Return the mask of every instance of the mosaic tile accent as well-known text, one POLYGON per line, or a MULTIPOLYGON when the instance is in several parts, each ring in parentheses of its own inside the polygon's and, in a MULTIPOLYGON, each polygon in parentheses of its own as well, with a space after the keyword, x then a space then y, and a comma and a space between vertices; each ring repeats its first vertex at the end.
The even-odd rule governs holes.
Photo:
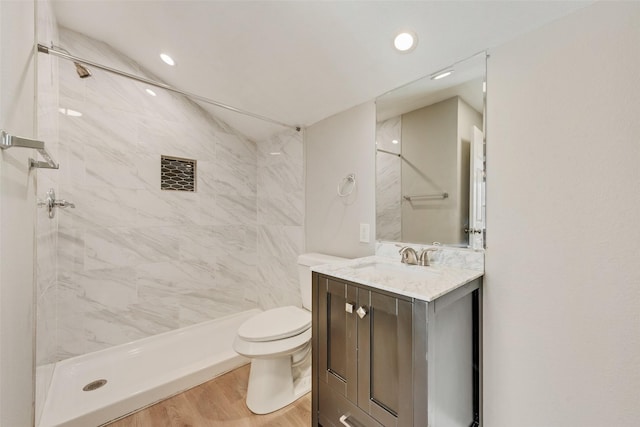
POLYGON ((167 156, 161 156, 161 189, 165 190, 186 191, 195 192, 196 188, 196 174, 197 160, 179 158, 167 156))

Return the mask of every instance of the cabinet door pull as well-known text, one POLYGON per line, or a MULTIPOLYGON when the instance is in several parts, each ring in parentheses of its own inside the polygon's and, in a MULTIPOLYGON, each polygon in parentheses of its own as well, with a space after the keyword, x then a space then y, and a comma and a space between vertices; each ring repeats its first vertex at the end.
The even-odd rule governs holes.
POLYGON ((352 425, 347 422, 348 416, 349 415, 342 415, 339 419, 340 423, 347 427, 353 427, 352 425))
POLYGON ((361 305, 356 311, 361 320, 363 318, 367 315, 367 311, 361 305))
POLYGON ((354 305, 349 303, 345 303, 345 311, 348 313, 353 313, 354 305))

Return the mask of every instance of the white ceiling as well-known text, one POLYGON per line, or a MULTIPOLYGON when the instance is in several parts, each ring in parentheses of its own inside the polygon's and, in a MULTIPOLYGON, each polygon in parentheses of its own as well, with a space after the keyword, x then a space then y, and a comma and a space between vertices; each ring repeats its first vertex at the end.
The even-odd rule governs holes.
MULTIPOLYGON (((303 127, 364 102, 478 52, 496 46, 586 5, 589 1, 226 1, 53 0, 53 8, 60 25, 106 42, 133 59, 172 86, 283 122, 303 127), (419 44, 411 54, 401 54, 392 49, 392 39, 397 31, 406 28, 418 33, 419 44), (169 53, 177 62, 175 67, 166 66, 159 58, 159 52, 169 53)), ((251 138, 260 140, 281 128, 250 118, 202 104, 251 138)))

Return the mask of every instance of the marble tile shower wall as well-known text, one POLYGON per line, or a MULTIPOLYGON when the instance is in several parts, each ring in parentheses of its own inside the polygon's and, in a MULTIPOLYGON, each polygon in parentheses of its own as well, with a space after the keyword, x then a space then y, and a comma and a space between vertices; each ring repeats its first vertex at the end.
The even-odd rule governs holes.
MULTIPOLYGON (((148 96, 145 85, 93 69, 93 78, 79 79, 71 63, 60 60, 59 107, 80 111, 82 117, 59 116, 59 197, 75 202, 76 209, 59 212, 58 254, 57 311, 57 350, 48 356, 53 361, 93 351, 258 306, 269 307, 298 299, 295 257, 303 248, 302 135, 289 132, 256 145, 188 100, 155 88, 156 97, 148 96), (197 193, 160 191, 160 154, 197 159, 197 193), (278 148, 282 156, 268 155, 278 148)), ((139 75, 154 77, 106 44, 60 28, 60 44, 74 54, 139 75)))
POLYGON ((304 178, 303 133, 290 130, 275 136, 268 140, 258 144, 257 192, 258 222, 257 258, 259 282, 261 287, 259 303, 262 308, 266 309, 284 305, 300 305, 301 299, 298 279, 297 258, 304 250, 304 178))

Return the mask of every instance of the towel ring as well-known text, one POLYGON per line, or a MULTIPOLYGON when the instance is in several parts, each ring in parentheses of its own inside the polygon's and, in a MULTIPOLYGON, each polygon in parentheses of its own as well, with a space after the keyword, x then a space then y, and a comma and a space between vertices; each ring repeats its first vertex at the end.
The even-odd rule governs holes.
POLYGON ((337 194, 341 197, 346 197, 350 195, 352 193, 356 186, 356 182, 355 173, 354 175, 353 173, 348 175, 338 184, 337 189, 337 194), (354 184, 351 187, 350 191, 346 192, 344 192, 341 190, 350 183, 354 184))

